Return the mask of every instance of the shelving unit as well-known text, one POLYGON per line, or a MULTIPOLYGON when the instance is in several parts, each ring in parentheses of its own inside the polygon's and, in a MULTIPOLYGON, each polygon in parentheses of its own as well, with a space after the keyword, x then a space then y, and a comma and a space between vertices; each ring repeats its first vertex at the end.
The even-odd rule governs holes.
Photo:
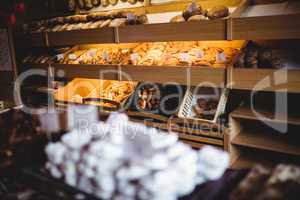
MULTIPOLYGON (((300 157, 300 149, 299 145, 300 137, 292 131, 293 129, 288 128, 286 133, 279 133, 271 127, 263 125, 260 120, 267 122, 263 119, 257 118, 249 108, 241 107, 230 114, 230 118, 229 149, 231 161, 231 168, 250 167, 255 164, 260 163, 269 165, 274 164, 282 160, 296 162, 300 157)), ((287 121, 282 118, 276 119, 268 118, 273 116, 271 112, 263 111, 259 111, 259 113, 267 117, 269 122, 276 124, 290 125, 298 127, 300 118, 292 117, 287 117, 287 121)))

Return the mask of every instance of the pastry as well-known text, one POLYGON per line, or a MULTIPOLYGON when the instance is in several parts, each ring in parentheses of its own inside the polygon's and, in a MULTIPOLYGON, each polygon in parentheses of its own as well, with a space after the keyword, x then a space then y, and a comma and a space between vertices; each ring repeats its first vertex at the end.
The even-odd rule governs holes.
POLYGON ((85 9, 85 0, 76 0, 78 1, 78 5, 81 10, 85 9))
POLYGON ((137 2, 137 0, 126 0, 131 4, 136 4, 137 2))
POLYGON ((100 28, 103 22, 104 21, 98 21, 93 23, 88 27, 91 29, 93 29, 100 28))
POLYGON ((101 0, 101 4, 103 7, 107 7, 109 4, 109 0, 101 0))
POLYGON ((179 15, 172 17, 170 21, 171 22, 184 22, 185 20, 183 16, 182 15, 179 15))
POLYGON ((210 19, 223 18, 229 16, 229 8, 225 6, 216 6, 210 9, 209 10, 207 13, 207 17, 210 19))
POLYGON ((100 26, 100 28, 107 27, 110 25, 111 21, 112 20, 108 19, 104 21, 100 26))
POLYGON ((200 5, 199 8, 195 2, 194 2, 190 4, 182 14, 182 15, 186 21, 192 16, 195 15, 202 15, 202 8, 200 5))
POLYGON ((191 16, 188 20, 189 21, 196 21, 207 20, 207 18, 203 15, 195 15, 191 16))
POLYGON ((70 11, 75 11, 76 7, 76 3, 75 0, 68 0, 68 6, 70 11))
POLYGON ((118 0, 109 0, 109 3, 112 5, 116 5, 118 2, 118 0))
POLYGON ((85 0, 85 9, 88 10, 92 9, 93 8, 92 1, 93 0, 85 0))
POLYGON ((92 5, 95 7, 97 7, 101 5, 101 0, 91 0, 92 5))
POLYGON ((124 18, 119 18, 112 20, 109 25, 109 27, 122 27, 126 25, 127 20, 124 18))
POLYGON ((150 85, 146 85, 141 88, 138 93, 138 99, 137 106, 139 109, 151 111, 152 110, 158 109, 160 101, 158 88, 155 87, 150 85))
POLYGON ((142 15, 138 15, 137 18, 137 24, 147 24, 148 23, 148 19, 146 14, 140 14, 142 15))

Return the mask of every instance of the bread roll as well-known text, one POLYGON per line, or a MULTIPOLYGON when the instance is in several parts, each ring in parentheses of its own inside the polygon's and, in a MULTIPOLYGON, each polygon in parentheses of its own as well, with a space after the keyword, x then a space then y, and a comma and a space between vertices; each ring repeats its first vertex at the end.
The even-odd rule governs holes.
POLYGON ((195 15, 202 15, 202 7, 200 6, 198 7, 196 3, 193 2, 193 3, 189 5, 183 13, 182 15, 186 21, 192 16, 195 15))
POLYGON ((116 5, 118 2, 118 0, 109 0, 110 4, 112 5, 116 5))
POLYGON ((127 1, 131 4, 136 4, 137 2, 137 0, 129 0, 127 1))
POLYGON ((229 11, 228 7, 224 6, 216 6, 212 8, 208 11, 207 15, 209 18, 210 19, 223 18, 228 16, 229 15, 229 11))
POLYGON ((78 5, 80 9, 85 9, 85 0, 78 0, 78 5))
POLYGON ((92 0, 91 2, 94 7, 97 7, 101 5, 101 1, 99 0, 92 0))
POLYGON ((90 0, 85 0, 85 9, 88 10, 89 10, 93 8, 92 1, 90 0))
POLYGON ((109 0, 101 0, 101 4, 103 7, 107 7, 109 4, 109 0))

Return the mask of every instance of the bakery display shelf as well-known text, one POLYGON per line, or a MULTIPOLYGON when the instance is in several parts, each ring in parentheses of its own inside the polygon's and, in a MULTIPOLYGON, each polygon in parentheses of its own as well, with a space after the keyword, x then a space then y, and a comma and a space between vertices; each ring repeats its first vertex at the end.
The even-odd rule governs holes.
POLYGON ((257 130, 245 130, 235 136, 231 142, 234 145, 243 146, 251 148, 255 148, 265 150, 283 153, 290 154, 296 156, 300 156, 300 147, 298 142, 284 135, 280 135, 272 132, 257 130))
MULTIPOLYGON (((262 120, 266 122, 275 123, 286 123, 292 125, 300 125, 300 117, 299 117, 292 115, 287 116, 276 113, 276 118, 274 118, 274 112, 273 112, 269 110, 256 109, 255 107, 255 112, 262 116, 262 120)), ((251 109, 245 106, 244 107, 240 107, 235 110, 231 113, 231 117, 243 119, 256 120, 260 120, 251 109)))
POLYGON ((120 67, 121 72, 120 76, 120 80, 126 80, 131 79, 137 81, 151 82, 160 83, 173 82, 178 84, 187 85, 197 85, 201 82, 208 82, 216 85, 216 87, 225 87, 225 81, 226 71, 225 67, 215 68, 210 67, 194 66, 141 66, 127 65, 120 67))
POLYGON ((62 78, 72 79, 77 77, 93 79, 99 79, 114 80, 118 80, 118 66, 116 65, 97 65, 77 64, 79 65, 71 64, 51 64, 51 68, 53 68, 55 77, 62 78))
POLYGON ((219 139, 210 138, 202 136, 195 135, 184 133, 177 132, 175 131, 178 135, 180 139, 187 140, 188 140, 201 143, 205 144, 209 144, 223 147, 224 145, 224 144, 223 140, 219 139))
POLYGON ((244 10, 237 13, 228 21, 229 31, 228 39, 249 39, 253 40, 258 39, 300 39, 300 6, 299 2, 295 1, 287 1, 283 3, 270 4, 262 5, 251 5, 247 7, 244 7, 244 10))
POLYGON ((181 139, 182 142, 189 145, 193 148, 195 149, 199 149, 206 145, 206 144, 196 142, 188 140, 185 140, 181 139))

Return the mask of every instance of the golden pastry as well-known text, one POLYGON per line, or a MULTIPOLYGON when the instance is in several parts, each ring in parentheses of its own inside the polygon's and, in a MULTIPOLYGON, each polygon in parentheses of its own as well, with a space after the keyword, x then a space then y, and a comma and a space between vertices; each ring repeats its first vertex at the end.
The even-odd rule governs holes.
POLYGON ((189 21, 196 21, 207 20, 207 18, 205 16, 201 15, 193 15, 195 16, 191 16, 188 20, 189 21))
POLYGON ((76 8, 76 4, 75 0, 68 0, 68 6, 70 11, 74 11, 76 8))
POLYGON ((136 4, 137 2, 137 0, 129 0, 127 1, 131 4, 136 4))
POLYGON ((108 19, 106 20, 101 24, 100 28, 107 27, 110 25, 111 21, 112 20, 108 19))
POLYGON ((99 0, 92 0, 91 2, 94 7, 97 7, 101 5, 101 1, 99 0))
POLYGON ((112 5, 116 5, 118 2, 118 0, 109 0, 110 4, 112 5))
POLYGON ((110 4, 109 0, 101 0, 101 4, 104 8, 105 7, 109 6, 109 2, 110 4))
POLYGON ((103 22, 104 21, 98 21, 93 23, 88 27, 91 29, 93 29, 100 28, 103 22))
POLYGON ((216 6, 212 8, 207 12, 207 15, 209 18, 210 19, 223 18, 229 16, 229 11, 228 7, 224 6, 216 6))
POLYGON ((176 16, 172 18, 171 18, 170 22, 184 22, 185 20, 183 16, 182 15, 178 15, 176 16))
POLYGON ((93 8, 92 1, 93 0, 85 0, 85 9, 88 10, 92 9, 93 8))

